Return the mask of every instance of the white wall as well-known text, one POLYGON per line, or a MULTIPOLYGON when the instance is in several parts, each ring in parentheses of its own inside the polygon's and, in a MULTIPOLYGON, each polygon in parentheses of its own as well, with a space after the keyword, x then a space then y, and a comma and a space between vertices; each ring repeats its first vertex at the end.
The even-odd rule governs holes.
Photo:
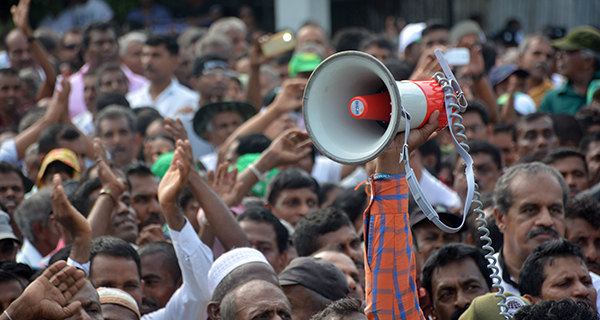
POLYGON ((276 30, 278 31, 289 28, 296 32, 305 21, 312 20, 318 22, 323 28, 329 32, 331 31, 331 25, 330 0, 274 0, 275 10, 275 22, 276 30))

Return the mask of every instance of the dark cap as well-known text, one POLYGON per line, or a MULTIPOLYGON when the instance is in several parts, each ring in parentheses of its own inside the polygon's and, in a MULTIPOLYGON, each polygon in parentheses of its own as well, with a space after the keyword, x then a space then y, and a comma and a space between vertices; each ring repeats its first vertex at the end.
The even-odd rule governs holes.
POLYGON ((490 85, 493 87, 507 79, 511 74, 516 74, 519 76, 526 77, 530 74, 525 70, 518 68, 518 66, 511 64, 499 65, 501 66, 492 67, 490 71, 489 76, 490 85))
POLYGON ((220 101, 203 105, 196 113, 193 120, 193 128, 197 135, 206 140, 205 134, 208 124, 216 114, 226 111, 231 111, 239 113, 242 117, 242 121, 245 121, 252 117, 256 112, 256 110, 253 105, 248 103, 235 101, 220 101))
POLYGON ((552 44, 556 48, 569 51, 583 49, 588 49, 600 54, 600 31, 597 29, 590 26, 581 26, 572 29, 567 35, 567 36, 553 41, 552 44))
POLYGON ((296 285, 301 285, 321 295, 330 300, 335 301, 347 297, 350 291, 345 276, 341 270, 337 268, 334 264, 324 259, 312 257, 300 257, 294 259, 279 275, 279 282, 281 286, 296 285))
MULTIPOLYGON (((438 214, 440 220, 449 226, 453 228, 459 227, 462 222, 462 217, 449 212, 442 206, 434 208, 438 214)), ((411 213, 409 218, 410 222, 410 226, 411 228, 416 225, 422 221, 427 219, 427 217, 419 207, 415 207, 417 208, 411 213)))

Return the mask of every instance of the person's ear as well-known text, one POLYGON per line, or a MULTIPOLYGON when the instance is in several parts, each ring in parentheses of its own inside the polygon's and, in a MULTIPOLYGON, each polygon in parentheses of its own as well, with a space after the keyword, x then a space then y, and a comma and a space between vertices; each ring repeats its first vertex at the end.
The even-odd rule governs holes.
POLYGON ((496 224, 500 231, 504 232, 505 227, 505 223, 504 218, 505 220, 505 214, 500 213, 497 208, 494 208, 494 216, 496 223, 496 224))
POLYGON ((213 320, 220 320, 220 303, 215 301, 210 301, 207 307, 207 313, 210 319, 211 318, 213 320))
POLYGON ((270 210, 271 212, 273 208, 273 205, 267 202, 264 204, 264 207, 270 210))
POLYGON ((529 301, 532 305, 538 304, 540 302, 540 298, 538 297, 534 297, 529 294, 526 294, 522 296, 529 301))

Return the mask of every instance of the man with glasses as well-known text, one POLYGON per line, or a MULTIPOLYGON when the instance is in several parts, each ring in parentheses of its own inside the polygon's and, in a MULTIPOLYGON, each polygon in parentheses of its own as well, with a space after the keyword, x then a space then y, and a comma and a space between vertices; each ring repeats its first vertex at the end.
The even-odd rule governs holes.
POLYGON ((236 76, 236 73, 228 68, 228 64, 226 58, 220 55, 212 53, 209 53, 202 55, 195 60, 192 68, 191 83, 192 87, 200 93, 200 105, 204 105, 210 102, 216 102, 222 100, 226 97, 228 91, 230 79, 236 76))
POLYGON ((556 114, 563 113, 573 115, 582 107, 591 102, 594 92, 600 88, 600 30, 589 26, 582 26, 573 29, 566 37, 553 41, 552 45, 560 50, 557 63, 559 73, 568 79, 562 87, 548 92, 542 101, 538 111, 547 113, 556 114))
POLYGON ((179 114, 191 113, 197 108, 199 97, 197 93, 185 87, 178 82, 174 75, 176 69, 179 63, 179 47, 175 38, 167 35, 156 35, 150 37, 145 43, 142 49, 142 66, 145 76, 151 81, 141 89, 132 93, 127 96, 132 108, 151 106, 158 110, 163 117, 173 117, 179 114))
POLYGON ((60 52, 59 56, 61 61, 60 67, 60 71, 63 76, 69 76, 75 73, 82 65, 82 60, 79 54, 79 52, 82 40, 82 35, 80 29, 71 29, 62 36, 60 52))

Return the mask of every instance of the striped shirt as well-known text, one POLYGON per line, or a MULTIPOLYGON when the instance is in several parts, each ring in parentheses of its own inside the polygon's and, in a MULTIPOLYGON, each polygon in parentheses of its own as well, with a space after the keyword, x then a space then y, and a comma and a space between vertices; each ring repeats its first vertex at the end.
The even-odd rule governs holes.
POLYGON ((370 179, 372 192, 371 201, 365 213, 365 221, 364 228, 366 244, 365 261, 367 306, 365 311, 369 320, 380 319, 399 319, 416 320, 425 319, 418 303, 418 293, 415 281, 416 275, 415 258, 411 249, 412 241, 412 235, 410 229, 408 210, 408 185, 404 175, 395 175, 377 174, 370 179))

